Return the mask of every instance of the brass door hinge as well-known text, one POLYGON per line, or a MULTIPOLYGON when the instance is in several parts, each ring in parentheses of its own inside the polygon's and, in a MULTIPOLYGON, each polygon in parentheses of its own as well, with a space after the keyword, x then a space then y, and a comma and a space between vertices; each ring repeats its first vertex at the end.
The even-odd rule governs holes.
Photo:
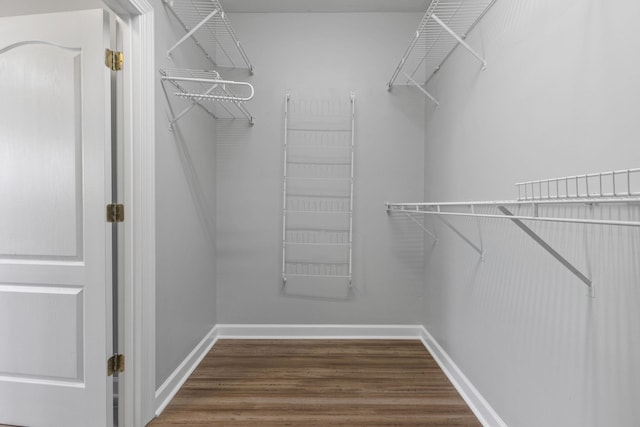
POLYGON ((108 376, 112 376, 116 373, 124 372, 125 368, 125 356, 121 354, 115 354, 109 358, 107 362, 107 370, 108 376))
POLYGON ((107 222, 113 223, 120 222, 124 222, 124 205, 120 204, 109 204, 106 208, 106 212, 107 222))
POLYGON ((118 71, 122 70, 124 59, 123 52, 113 51, 109 49, 105 49, 105 65, 113 71, 118 71))

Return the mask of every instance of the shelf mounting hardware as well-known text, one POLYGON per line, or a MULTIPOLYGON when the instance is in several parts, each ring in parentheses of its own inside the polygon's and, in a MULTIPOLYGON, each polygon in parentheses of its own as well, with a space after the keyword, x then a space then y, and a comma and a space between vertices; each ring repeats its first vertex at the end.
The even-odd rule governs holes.
MULTIPOLYGON (((200 99, 193 99, 191 104, 179 113, 170 121, 169 126, 170 130, 173 130, 173 125, 181 118, 193 109, 196 106, 201 104, 202 98, 200 99)), ((208 95, 217 87, 214 85, 204 92, 202 95, 208 95)))
MULTIPOLYGON (((480 243, 480 248, 482 252, 481 255, 481 259, 484 260, 484 250, 482 234, 482 229, 480 221, 480 219, 476 217, 476 222, 478 230, 478 235, 480 243)), ((471 213, 475 215, 475 207, 474 205, 470 205, 470 209, 471 213)))
POLYGON ((168 56, 189 38, 193 40, 197 48, 201 50, 206 59, 212 63, 215 68, 245 68, 252 76, 254 68, 236 35, 221 5, 219 0, 163 0, 164 4, 180 24, 184 30, 186 34, 167 51, 168 56))
POLYGON ((431 14, 431 18, 437 23, 455 39, 461 45, 482 63, 482 69, 485 70, 487 65, 486 60, 481 56, 470 46, 457 34, 448 26, 447 26, 435 13, 431 14))
POLYGON ((219 9, 215 9, 205 17, 205 18, 192 28, 178 41, 167 51, 167 56, 170 56, 173 51, 178 47, 185 41, 194 35, 195 32, 197 31, 217 14, 219 13, 219 9))
MULTIPOLYGON (((557 260, 590 288, 591 292, 593 292, 592 280, 585 275, 566 259, 555 250, 537 234, 530 228, 522 222, 522 220, 515 218, 509 218, 512 222, 522 230, 544 249, 548 252, 557 260)), ((503 206, 498 206, 498 209, 505 215, 509 217, 514 217, 513 213, 503 206)))
POLYGON ((456 234, 475 250, 480 256, 481 260, 484 260, 484 251, 481 243, 480 247, 474 243, 448 221, 442 217, 438 216, 438 219, 456 234))
POLYGON ((413 217, 410 213, 406 212, 404 212, 408 218, 412 221, 426 233, 433 238, 436 243, 439 241, 437 235, 429 230, 422 224, 413 217))
POLYGON ((410 82, 417 88, 426 96, 431 100, 438 106, 440 105, 439 101, 433 96, 410 76, 407 73, 403 72, 403 73, 408 80, 410 82))

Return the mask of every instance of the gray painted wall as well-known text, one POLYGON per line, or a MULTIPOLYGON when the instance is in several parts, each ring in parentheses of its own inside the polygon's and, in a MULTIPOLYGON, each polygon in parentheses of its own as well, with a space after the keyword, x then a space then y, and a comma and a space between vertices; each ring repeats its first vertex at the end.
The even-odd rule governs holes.
MULTIPOLYGON (((185 103, 173 95, 172 87, 168 85, 166 94, 158 78, 156 86, 156 255, 157 259, 156 308, 156 387, 160 386, 211 329, 215 323, 215 121, 197 107, 178 122, 174 132, 168 131, 170 108, 180 112, 185 103)), ((162 1, 152 1, 155 10, 157 68, 210 68, 190 41, 174 52, 172 59, 167 58, 167 51, 184 33, 164 9, 162 1)))
POLYGON ((217 322, 247 324, 414 324, 421 322, 423 261, 422 239, 409 220, 390 223, 383 204, 392 199, 419 199, 423 196, 424 101, 421 95, 405 87, 388 94, 386 83, 420 19, 422 14, 384 13, 352 13, 348 14, 230 14, 230 20, 256 68, 255 75, 250 79, 256 90, 256 97, 247 105, 256 117, 256 126, 217 123, 217 322), (281 251, 284 93, 316 92, 319 97, 342 92, 347 99, 351 90, 356 92, 356 141, 354 243, 354 284, 361 292, 348 300, 334 301, 281 295, 281 251))
POLYGON ((104 6, 103 2, 99 0, 59 0, 55 1, 37 0, 0 0, 0 16, 7 16, 48 13, 99 8, 104 6))
MULTIPOLYGON (((597 296, 589 298, 586 286, 510 222, 498 220, 480 221, 487 260, 481 262, 474 251, 446 228, 426 222, 440 233, 440 243, 434 246, 426 239, 425 325, 509 426, 635 426, 640 418, 640 326, 640 233, 637 229, 536 223, 531 227, 575 265, 592 276, 597 296)), ((474 57, 459 48, 428 87, 442 101, 439 109, 428 106, 425 142, 425 196, 427 201, 499 200, 516 198, 514 182, 575 174, 638 167, 640 157, 638 107, 640 92, 640 44, 634 34, 640 7, 637 1, 524 0, 498 2, 467 40, 487 57, 488 69, 482 73, 474 57)), ((639 208, 594 209, 557 210, 559 214, 640 219, 639 208)), ((452 221, 478 242, 477 224, 471 219, 457 219, 452 221)))

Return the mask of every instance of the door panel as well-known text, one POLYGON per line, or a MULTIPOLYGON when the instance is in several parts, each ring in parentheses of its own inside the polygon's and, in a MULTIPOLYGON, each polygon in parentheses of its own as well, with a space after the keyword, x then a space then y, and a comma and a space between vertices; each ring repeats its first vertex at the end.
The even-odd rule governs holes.
POLYGON ((81 69, 82 53, 80 49, 68 49, 48 44, 34 43, 15 47, 0 56, 0 92, 5 99, 0 105, 0 116, 5 124, 2 129, 0 152, 0 198, 6 202, 6 208, 0 219, 0 256, 55 258, 70 257, 79 258, 81 254, 82 225, 81 212, 82 201, 81 146, 81 69))
POLYGON ((108 16, 102 9, 0 19, 0 177, 0 311, 0 423, 33 427, 103 427, 112 425, 112 392, 106 372, 106 359, 111 353, 111 230, 105 219, 105 207, 111 196, 110 72, 104 64, 104 50, 109 41, 108 16))
POLYGON ((18 379, 23 378, 63 381, 78 383, 83 381, 83 333, 82 328, 83 302, 83 292, 82 287, 48 285, 42 286, 8 285, 0 285, 0 334, 3 338, 3 347, 12 350, 0 353, 0 372, 18 379))

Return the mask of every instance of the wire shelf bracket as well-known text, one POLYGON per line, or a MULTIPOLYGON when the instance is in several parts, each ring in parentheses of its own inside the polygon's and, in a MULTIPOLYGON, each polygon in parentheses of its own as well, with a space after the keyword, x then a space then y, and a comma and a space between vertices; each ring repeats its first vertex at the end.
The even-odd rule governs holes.
POLYGON ((594 297, 594 286, 589 274, 585 274, 564 257, 528 226, 524 222, 548 222, 640 228, 640 220, 601 219, 589 218, 561 217, 547 214, 546 210, 540 208, 555 206, 587 206, 591 208, 595 206, 640 206, 640 168, 622 170, 517 183, 518 199, 505 201, 487 201, 427 203, 385 203, 388 213, 397 212, 406 214, 425 231, 428 231, 411 215, 419 214, 434 215, 466 242, 484 258, 480 219, 485 218, 509 220, 522 230, 589 288, 590 296, 594 297), (481 241, 479 246, 454 227, 445 219, 449 217, 477 217, 481 241), (475 207, 494 208, 501 213, 476 213, 475 207), (530 209, 530 215, 514 214, 511 207, 530 209))
POLYGON ((446 31, 461 45, 470 53, 479 60, 482 64, 482 69, 485 70, 487 65, 486 60, 479 54, 469 45, 457 34, 434 13, 430 17, 437 23, 446 31))
POLYGON ((249 83, 226 80, 222 79, 219 73, 215 71, 204 71, 181 69, 160 69, 162 83, 168 82, 179 91, 172 94, 192 102, 170 120, 169 127, 172 131, 175 123, 191 111, 196 106, 203 108, 206 112, 216 119, 223 118, 231 119, 242 118, 247 119, 252 126, 255 120, 244 104, 253 98, 255 92, 253 86, 249 83), (217 113, 203 105, 203 101, 216 102, 221 108, 223 112, 217 113), (227 107, 227 105, 234 105, 236 111, 227 107))
POLYGON ((387 85, 390 92, 400 74, 407 78, 406 84, 412 84, 418 88, 438 106, 438 101, 424 89, 424 86, 449 57, 459 44, 481 62, 483 71, 487 66, 487 60, 470 46, 465 40, 469 33, 497 0, 432 0, 416 31, 414 36, 393 73, 387 85), (421 75, 424 70, 425 83, 421 84, 415 81, 415 75, 421 75))
POLYGON ((480 256, 483 261, 484 259, 484 250, 480 247, 475 244, 461 232, 456 228, 448 221, 442 217, 438 217, 439 220, 449 228, 462 239, 477 252, 480 256))
POLYGON ((205 17, 202 21, 197 24, 190 30, 179 40, 171 47, 167 50, 167 56, 170 57, 172 52, 180 46, 184 42, 188 39, 192 37, 195 33, 197 31, 211 19, 220 12, 218 9, 214 9, 210 14, 205 17))
POLYGON ((579 279, 589 287, 593 296, 593 287, 592 280, 584 274, 554 249, 536 233, 521 220, 516 218, 511 218, 515 215, 504 206, 498 206, 498 209, 508 217, 518 227, 522 230, 551 255, 579 279))
POLYGON ((410 76, 407 74, 403 72, 403 73, 410 83, 411 83, 418 89, 433 102, 438 106, 440 105, 440 102, 424 88, 418 83, 410 76))
POLYGON ((436 244, 439 240, 436 234, 428 229, 421 223, 417 220, 408 212, 402 212, 405 213, 407 217, 426 233, 430 236, 432 237, 436 244))
POLYGON ((230 68, 246 68, 250 74, 254 74, 254 68, 236 35, 219 1, 215 0, 163 0, 165 5, 185 30, 185 35, 176 42, 167 52, 168 56, 188 39, 192 39, 203 53, 216 69, 221 67, 230 68))

